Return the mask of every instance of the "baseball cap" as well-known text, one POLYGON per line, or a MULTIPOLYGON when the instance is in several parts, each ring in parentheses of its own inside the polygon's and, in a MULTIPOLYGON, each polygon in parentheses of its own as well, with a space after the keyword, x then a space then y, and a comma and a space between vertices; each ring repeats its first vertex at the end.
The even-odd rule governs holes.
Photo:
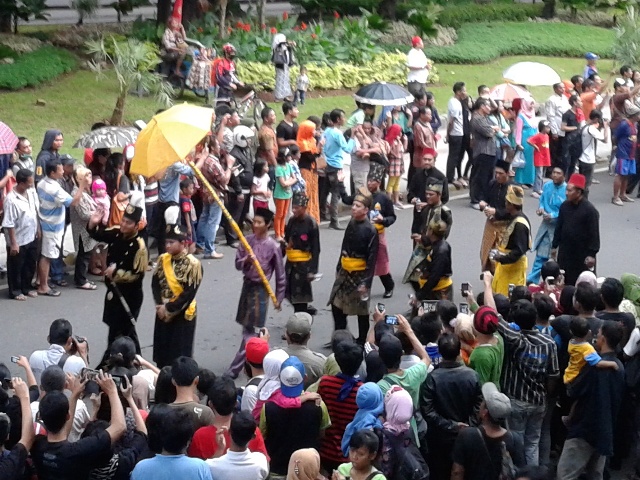
POLYGON ((312 317, 309 313, 305 312, 297 312, 292 315, 288 318, 286 325, 286 332, 290 334, 297 334, 301 336, 306 336, 310 334, 313 321, 312 317))
POLYGON ((585 55, 585 59, 590 60, 595 60, 599 59, 599 56, 592 52, 587 52, 585 55))
POLYGON ((422 40, 420 36, 416 36, 412 37, 412 45, 414 48, 418 46, 422 41, 422 40))
POLYGON ((257 337, 253 337, 247 342, 245 347, 246 355, 246 360, 253 364, 262 364, 265 357, 269 351, 269 346, 266 340, 257 337))
POLYGON ((304 365, 296 356, 292 356, 283 362, 280 372, 281 391, 284 396, 290 398, 295 398, 301 395, 304 387, 305 369, 304 365))
POLYGON ((475 313, 473 322, 475 330, 482 334, 493 334, 497 330, 498 320, 498 315, 495 309, 488 306, 482 306, 475 313))
POLYGON ((627 84, 626 80, 622 78, 616 78, 614 81, 614 88, 618 88, 624 86, 628 85, 627 84))
POLYGON ((491 382, 487 382, 482 387, 482 394, 488 411, 492 418, 497 421, 504 420, 511 414, 511 404, 509 398, 504 394, 500 392, 495 384, 491 382))
POLYGON ((62 165, 67 165, 67 166, 76 164, 75 163, 75 160, 70 155, 66 154, 62 154, 61 156, 60 154, 60 161, 62 165))

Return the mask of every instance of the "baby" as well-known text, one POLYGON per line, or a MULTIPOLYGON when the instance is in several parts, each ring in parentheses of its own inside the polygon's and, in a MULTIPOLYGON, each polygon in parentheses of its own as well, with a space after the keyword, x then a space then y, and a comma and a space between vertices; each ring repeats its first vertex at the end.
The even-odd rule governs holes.
POLYGON ((102 221, 103 225, 107 225, 109 220, 110 213, 110 209, 111 201, 107 194, 106 189, 106 184, 102 179, 98 178, 93 181, 92 186, 92 196, 98 207, 102 212, 102 221))

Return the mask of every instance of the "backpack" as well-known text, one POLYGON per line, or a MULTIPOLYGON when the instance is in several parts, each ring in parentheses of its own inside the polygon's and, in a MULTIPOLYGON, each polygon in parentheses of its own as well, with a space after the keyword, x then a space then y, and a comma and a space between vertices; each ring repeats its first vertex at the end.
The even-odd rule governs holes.
POLYGON ((382 430, 383 440, 389 444, 396 460, 393 475, 388 477, 388 480, 429 480, 429 469, 422 455, 413 440, 411 431, 410 429, 398 435, 393 435, 382 430))
POLYGON ((242 398, 244 394, 245 388, 249 386, 259 386, 260 382, 261 382, 262 378, 257 377, 253 377, 244 387, 238 387, 237 390, 237 398, 236 407, 235 411, 240 413, 241 409, 242 398))
MULTIPOLYGON (((514 464, 511 456, 506 447, 506 444, 503 439, 500 443, 501 451, 501 470, 498 474, 498 480, 514 480, 516 477, 516 468, 514 464)), ((478 427, 476 430, 480 436, 487 456, 487 458, 491 459, 491 457, 487 446, 486 441, 482 432, 478 427)))
POLYGON ((289 60, 287 57, 287 46, 278 45, 274 50, 272 56, 272 63, 278 68, 284 68, 284 66, 289 64, 289 60))

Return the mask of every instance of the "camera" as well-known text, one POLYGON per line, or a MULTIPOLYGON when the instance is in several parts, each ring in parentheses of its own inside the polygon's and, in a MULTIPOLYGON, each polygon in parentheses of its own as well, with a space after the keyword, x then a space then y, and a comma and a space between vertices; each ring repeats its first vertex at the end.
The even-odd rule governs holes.
POLYGON ((10 358, 11 362, 16 363, 18 363, 19 359, 19 357, 17 356, 11 356, 10 358))
POLYGON ((470 313, 469 307, 467 303, 460 303, 459 306, 459 312, 463 314, 469 315, 470 313))
POLYGON ((377 303, 377 307, 376 307, 379 313, 383 313, 385 310, 385 304, 381 303, 377 303))
POLYGON ((423 309, 425 313, 431 312, 435 312, 436 310, 437 301, 429 300, 422 302, 423 309))
POLYGON ((467 282, 461 284, 461 293, 463 297, 466 297, 470 289, 469 283, 465 283, 467 282))
POLYGON ((399 324, 398 321, 398 317, 393 315, 386 315, 385 318, 385 323, 389 325, 393 325, 396 326, 399 324))

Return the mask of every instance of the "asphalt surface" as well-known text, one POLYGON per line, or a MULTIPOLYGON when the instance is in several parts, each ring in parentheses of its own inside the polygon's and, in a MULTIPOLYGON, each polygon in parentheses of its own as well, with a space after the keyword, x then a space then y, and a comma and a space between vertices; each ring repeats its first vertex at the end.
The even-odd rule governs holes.
MULTIPOLYGON (((74 333, 88 337, 90 343, 92 363, 98 362, 106 345, 107 327, 101 323, 103 301, 106 287, 99 281, 97 291, 84 291, 70 287, 61 289, 63 294, 58 298, 42 297, 21 302, 7 299, 5 290, 0 293, 0 361, 9 364, 10 355, 29 355, 33 350, 47 348, 48 327, 55 318, 67 318, 74 325, 74 333)), ((241 329, 234 321, 243 277, 234 268, 235 250, 222 244, 218 250, 226 255, 220 260, 204 260, 204 279, 197 296, 198 314, 194 357, 201 365, 219 373, 224 371, 238 348, 241 329)), ((598 276, 617 276, 628 271, 637 271, 640 255, 635 248, 629 248, 638 234, 638 216, 640 201, 620 207, 610 204, 612 179, 605 172, 595 175, 603 183, 593 186, 591 198, 601 213, 601 249, 598 259, 598 276)), ((449 241, 452 247, 456 301, 460 301, 459 286, 462 282, 469 282, 479 292, 479 248, 484 225, 484 215, 468 207, 468 198, 453 199, 449 204, 453 211, 454 223, 449 241)), ((331 312, 326 306, 333 280, 343 234, 323 226, 320 231, 322 246, 320 270, 325 276, 313 285, 315 298, 314 304, 319 310, 314 323, 309 347, 322 351, 321 346, 329 340, 333 327, 331 312)), ((370 303, 384 302, 389 313, 405 311, 411 286, 400 284, 411 252, 410 229, 412 212, 409 208, 398 212, 397 222, 387 231, 391 262, 391 271, 397 283, 393 298, 382 300, 383 288, 378 278, 374 281, 370 303)), ((144 356, 151 359, 154 318, 154 310, 150 287, 151 273, 145 278, 145 299, 139 320, 138 329, 144 356)), ((271 335, 271 344, 277 347, 287 318, 292 312, 291 306, 285 302, 281 312, 270 309, 267 322, 271 335)), ((535 214, 537 201, 527 196, 524 210, 530 219, 535 233, 540 220, 535 214)), ((357 333, 356 320, 352 319, 349 324, 353 332, 357 333)))

